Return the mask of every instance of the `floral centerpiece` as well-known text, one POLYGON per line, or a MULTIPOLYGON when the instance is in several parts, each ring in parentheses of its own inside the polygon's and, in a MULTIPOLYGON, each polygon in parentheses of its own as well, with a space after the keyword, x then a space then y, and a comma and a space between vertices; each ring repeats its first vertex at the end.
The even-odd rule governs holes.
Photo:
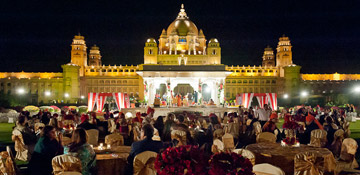
POLYGON ((296 137, 296 131, 300 130, 301 129, 301 125, 300 125, 296 122, 292 120, 287 120, 283 125, 283 129, 285 129, 285 132, 286 138, 281 141, 281 145, 284 146, 292 146, 296 147, 300 146, 299 142, 296 137))
POLYGON ((210 169, 208 174, 213 175, 217 175, 221 174, 226 175, 251 175, 255 174, 252 171, 253 166, 249 159, 246 158, 238 154, 231 152, 233 153, 225 152, 220 152, 222 153, 217 153, 212 156, 210 160, 210 169))
POLYGON ((197 146, 193 146, 187 145, 186 146, 170 147, 165 150, 158 155, 155 162, 155 169, 157 170, 157 174, 162 175, 172 174, 191 175, 206 175, 206 166, 207 162, 202 151, 197 146))

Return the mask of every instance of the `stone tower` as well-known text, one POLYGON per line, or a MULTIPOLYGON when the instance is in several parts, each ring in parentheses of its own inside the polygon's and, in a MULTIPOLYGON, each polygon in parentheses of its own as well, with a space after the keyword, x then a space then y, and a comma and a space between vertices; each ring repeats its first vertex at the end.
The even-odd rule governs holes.
POLYGON ((221 64, 221 50, 220 45, 217 39, 216 38, 212 38, 212 40, 211 38, 208 44, 207 50, 207 54, 209 59, 209 63, 212 64, 221 64))
POLYGON ((63 98, 65 103, 76 103, 77 101, 80 97, 80 84, 79 69, 81 69, 80 66, 74 64, 68 63, 70 64, 62 65, 63 73, 63 90, 64 94, 63 98))
POLYGON ((80 66, 80 75, 81 77, 84 76, 85 66, 87 66, 87 53, 86 49, 87 49, 85 42, 84 37, 79 34, 75 36, 71 45, 72 48, 71 53, 71 63, 80 66))
POLYGON ((99 47, 98 48, 95 44, 93 47, 91 47, 89 55, 89 66, 100 66, 102 65, 100 52, 99 47))
POLYGON ((144 49, 144 64, 157 64, 157 59, 158 49, 157 44, 155 39, 151 38, 150 38, 146 41, 144 49))
POLYGON ((275 62, 273 49, 269 46, 267 46, 264 51, 263 58, 262 56, 263 60, 262 65, 264 67, 275 67, 275 62))
POLYGON ((278 67, 282 67, 286 66, 291 65, 293 64, 292 59, 292 53, 291 49, 292 47, 289 38, 284 35, 283 36, 279 38, 278 46, 277 47, 276 62, 276 66, 278 67))

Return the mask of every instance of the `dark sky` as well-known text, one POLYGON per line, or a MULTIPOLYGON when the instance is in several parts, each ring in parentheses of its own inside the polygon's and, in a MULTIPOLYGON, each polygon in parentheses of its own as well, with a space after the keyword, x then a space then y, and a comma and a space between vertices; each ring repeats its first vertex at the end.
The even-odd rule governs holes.
POLYGON ((73 36, 79 32, 84 35, 88 47, 96 44, 100 47, 103 64, 108 65, 143 64, 143 47, 147 38, 152 37, 158 39, 162 29, 167 27, 176 17, 180 8, 180 4, 184 3, 187 14, 199 29, 203 29, 205 35, 208 40, 213 37, 218 39, 222 48, 222 63, 229 65, 260 65, 263 50, 268 44, 275 49, 279 38, 283 33, 290 37, 293 48, 293 62, 302 66, 302 73, 360 73, 360 0, 354 0, 325 1, 319 0, 306 1, 300 0, 192 0, 185 1, 173 0, 156 1, 122 0, 114 1, 48 0, 44 1, 34 0, 20 1, 13 0, 0 2, 0 72, 11 71, 62 71, 60 65, 70 62, 70 46, 73 36))

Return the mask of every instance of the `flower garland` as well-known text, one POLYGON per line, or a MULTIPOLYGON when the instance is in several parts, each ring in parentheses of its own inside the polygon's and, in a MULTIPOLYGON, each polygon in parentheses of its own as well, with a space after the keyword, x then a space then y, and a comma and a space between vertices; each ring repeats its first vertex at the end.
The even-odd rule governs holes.
POLYGON ((240 155, 235 153, 221 152, 222 153, 217 153, 212 156, 210 162, 210 168, 211 168, 209 172, 210 175, 217 175, 221 174, 226 175, 253 175, 252 169, 253 165, 251 164, 250 160, 240 155))
POLYGON ((206 166, 207 162, 202 151, 197 146, 193 146, 187 145, 186 146, 170 147, 165 150, 157 156, 155 163, 155 169, 157 170, 157 174, 160 175, 174 174, 183 175, 206 175, 206 166))

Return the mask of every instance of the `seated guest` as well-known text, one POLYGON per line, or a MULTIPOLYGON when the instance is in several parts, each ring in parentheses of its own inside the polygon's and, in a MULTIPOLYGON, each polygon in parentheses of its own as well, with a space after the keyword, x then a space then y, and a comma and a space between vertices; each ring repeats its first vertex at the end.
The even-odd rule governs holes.
POLYGON ((55 156, 63 154, 63 148, 61 144, 56 139, 56 129, 52 126, 45 126, 43 129, 41 136, 36 145, 35 148, 34 152, 31 159, 29 163, 29 170, 30 174, 39 175, 51 175, 53 170, 52 167, 52 163, 51 165, 52 160, 55 156))
MULTIPOLYGON (((184 115, 180 114, 177 117, 177 122, 174 126, 173 124, 173 130, 178 130, 185 131, 186 133, 187 144, 191 144, 193 140, 192 139, 191 134, 189 128, 185 123, 184 125, 184 119, 185 121, 184 115)), ((212 135, 211 136, 212 138, 212 135)))
POLYGON ((154 125, 154 126, 158 131, 160 137, 162 138, 164 127, 163 116, 158 116, 158 117, 155 122, 154 125))
POLYGON ((263 128, 263 132, 270 132, 275 134, 275 129, 277 132, 276 137, 277 135, 277 141, 281 140, 281 135, 280 131, 277 127, 276 124, 278 121, 278 115, 276 113, 272 113, 270 117, 270 120, 264 124, 263 128))
POLYGON ((160 149, 164 148, 163 147, 163 143, 160 141, 156 141, 152 140, 152 138, 154 134, 154 129, 151 124, 145 124, 142 128, 141 135, 141 139, 143 140, 136 142, 132 143, 131 147, 131 151, 127 159, 128 164, 127 165, 126 170, 126 174, 132 175, 133 173, 133 161, 136 155, 137 155, 145 151, 150 151, 154 152, 159 153, 160 149))
POLYGON ((82 128, 86 130, 95 129, 97 129, 96 125, 90 123, 89 120, 89 116, 85 114, 84 113, 81 117, 81 124, 76 127, 78 128, 82 128))
POLYGON ((45 124, 46 126, 48 124, 50 120, 51 114, 47 112, 44 112, 41 117, 40 122, 45 124))
POLYGON ((173 113, 169 113, 166 118, 166 120, 164 126, 162 137, 162 141, 166 142, 170 142, 171 140, 171 129, 174 124, 175 124, 174 119, 174 115, 173 113))
POLYGON ((300 143, 305 144, 311 143, 310 142, 311 134, 311 131, 318 129, 323 129, 323 127, 319 122, 319 121, 315 119, 315 117, 310 114, 308 114, 308 116, 306 118, 306 129, 303 135, 303 138, 300 138, 300 143))
POLYGON ((96 165, 96 155, 93 149, 87 142, 87 136, 86 131, 82 128, 77 128, 73 133, 72 138, 72 142, 69 146, 65 148, 65 153, 78 158, 80 159, 82 167, 82 174, 85 175, 89 175, 97 173, 95 172, 94 172, 96 165))
POLYGON ((54 128, 56 132, 56 137, 57 141, 61 143, 60 140, 61 138, 62 140, 63 133, 62 135, 63 128, 59 127, 58 122, 56 118, 51 118, 48 125, 54 127, 54 128))
POLYGON ((13 130, 12 135, 12 139, 15 143, 16 157, 15 157, 17 160, 28 161, 30 160, 30 157, 34 149, 34 147, 37 141, 37 138, 35 134, 27 125, 27 120, 26 116, 22 115, 19 115, 17 123, 16 121, 16 126, 13 130), (17 149, 21 148, 20 149, 20 150, 17 149))
POLYGON ((117 122, 119 126, 119 131, 122 136, 123 134, 123 136, 125 139, 128 138, 129 134, 129 128, 127 120, 126 121, 124 113, 121 113, 118 119, 119 121, 117 122))
POLYGON ((327 140, 329 145, 327 146, 330 146, 330 143, 331 145, 334 139, 334 133, 339 129, 337 125, 334 122, 333 118, 329 116, 325 118, 326 122, 324 125, 324 130, 328 131, 327 132, 327 140))
POLYGON ((278 121, 278 115, 276 113, 272 113, 270 117, 270 120, 264 124, 263 129, 262 128, 263 132, 269 132, 274 133, 274 131, 278 129, 276 125, 276 124, 278 121))

